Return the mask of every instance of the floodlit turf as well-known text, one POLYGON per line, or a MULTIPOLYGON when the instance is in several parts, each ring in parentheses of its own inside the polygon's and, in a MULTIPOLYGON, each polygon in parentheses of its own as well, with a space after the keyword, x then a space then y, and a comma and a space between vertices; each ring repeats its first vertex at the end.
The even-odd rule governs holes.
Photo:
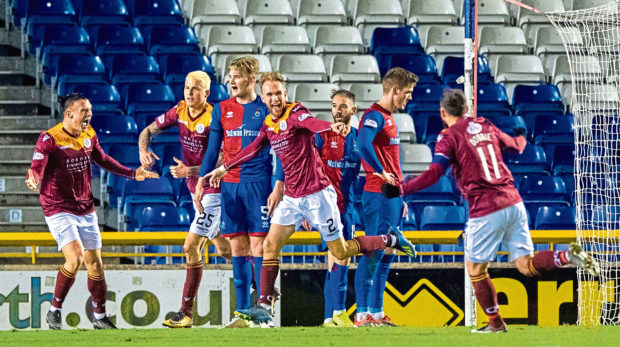
POLYGON ((464 327, 446 328, 369 328, 347 329, 311 327, 268 329, 208 329, 204 328, 101 331, 88 330, 40 331, 8 331, 0 332, 0 346, 69 346, 73 345, 112 346, 123 344, 157 346, 254 346, 308 346, 312 347, 327 346, 403 346, 445 346, 449 347, 472 346, 610 346, 617 346, 620 333, 620 327, 612 326, 587 328, 568 326, 550 328, 509 326, 509 332, 500 334, 471 334, 469 329, 464 327))

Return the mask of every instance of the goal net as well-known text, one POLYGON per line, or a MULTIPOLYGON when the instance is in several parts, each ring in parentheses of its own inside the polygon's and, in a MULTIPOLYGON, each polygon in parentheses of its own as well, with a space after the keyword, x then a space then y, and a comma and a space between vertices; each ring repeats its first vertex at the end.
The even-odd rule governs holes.
POLYGON ((620 227, 620 136, 620 1, 616 0, 605 5, 582 10, 544 13, 559 33, 566 50, 568 70, 565 79, 561 79, 561 64, 555 63, 555 81, 565 93, 570 93, 570 107, 574 117, 575 143, 575 193, 577 217, 577 240, 586 250, 591 252, 601 265, 601 277, 595 278, 578 269, 578 323, 582 325, 619 324, 619 281, 620 239, 618 231, 620 227))

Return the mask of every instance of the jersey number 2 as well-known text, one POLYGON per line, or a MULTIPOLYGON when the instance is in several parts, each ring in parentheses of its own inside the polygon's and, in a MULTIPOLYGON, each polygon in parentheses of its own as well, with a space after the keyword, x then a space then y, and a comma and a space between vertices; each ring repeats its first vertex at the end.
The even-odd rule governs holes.
POLYGON ((481 161, 482 166, 487 182, 492 180, 491 174, 489 168, 489 157, 493 171, 495 179, 501 178, 500 174, 496 155, 492 144, 488 144, 486 147, 488 153, 485 153, 484 147, 477 147, 476 149, 481 161))

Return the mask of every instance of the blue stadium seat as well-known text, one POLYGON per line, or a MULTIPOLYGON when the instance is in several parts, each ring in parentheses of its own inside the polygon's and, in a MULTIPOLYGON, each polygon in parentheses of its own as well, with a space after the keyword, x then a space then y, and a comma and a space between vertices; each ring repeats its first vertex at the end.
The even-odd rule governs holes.
POLYGON ((515 137, 515 128, 521 128, 526 129, 526 124, 522 117, 518 116, 494 116, 486 118, 490 121, 498 128, 503 132, 509 135, 515 137))
MULTIPOLYGON (((404 196, 405 202, 427 203, 432 204, 436 202, 443 203, 451 203, 452 205, 456 205, 457 196, 453 190, 452 184, 447 176, 442 176, 435 184, 423 190, 404 196)), ((407 182, 413 178, 413 176, 407 176, 404 181, 407 182)))
POLYGON ((135 169, 141 166, 139 155, 137 150, 128 150, 127 145, 119 143, 112 143, 106 153, 125 166, 135 169))
MULTIPOLYGON (((171 128, 157 135, 152 141, 152 145, 173 144, 179 144, 179 136, 178 127, 171 127, 171 128)), ((145 112, 135 112, 130 115, 135 118, 138 125, 139 132, 141 131, 147 126, 154 122, 158 116, 159 116, 164 112, 149 111, 145 112)))
MULTIPOLYGON (((114 84, 128 85, 134 83, 157 83, 161 82, 161 76, 158 64, 152 56, 146 56, 140 55, 128 54, 114 56, 110 73, 110 81, 114 84)), ((120 87, 121 94, 123 92, 122 87, 120 87)))
POLYGON ((148 202, 169 202, 173 204, 175 203, 175 199, 174 192, 169 180, 166 176, 162 176, 158 179, 150 179, 142 181, 137 181, 131 180, 126 182, 123 187, 121 198, 121 207, 125 208, 125 204, 130 204, 148 202))
POLYGON ((551 163, 551 171, 555 176, 569 174, 572 176, 574 170, 575 150, 575 146, 571 144, 564 145, 559 145, 554 148, 553 156, 549 160, 551 163))
POLYGON ((186 75, 190 72, 198 70, 206 72, 210 76, 212 81, 216 80, 214 67, 210 63, 208 57, 205 56, 199 53, 187 53, 183 54, 173 54, 161 56, 158 58, 160 68, 164 78, 164 83, 185 83, 186 75))
POLYGON ((564 105, 558 87, 550 84, 541 84, 539 85, 517 85, 514 90, 512 100, 515 114, 519 115, 525 112, 530 112, 560 114, 564 114, 564 105))
POLYGON ((412 230, 418 230, 417 222, 416 221, 416 217, 415 213, 413 209, 409 208, 408 211, 407 215, 403 218, 403 230, 411 231, 412 230))
POLYGON ((91 120, 91 124, 98 136, 100 143, 135 143, 138 138, 137 124, 133 118, 129 116, 93 116, 91 120))
POLYGON ((148 207, 155 208, 160 208, 166 206, 170 206, 176 209, 175 205, 169 202, 146 202, 142 203, 128 204, 122 212, 124 216, 125 226, 125 230, 130 231, 136 231, 139 229, 140 223, 142 216, 143 210, 148 207))
POLYGON ((566 206, 543 206, 538 209, 535 220, 535 230, 572 230, 576 229, 576 216, 574 207, 566 206))
POLYGON ((535 144, 542 145, 549 143, 558 144, 558 143, 567 144, 574 143, 573 116, 561 115, 542 114, 537 116, 535 120, 532 137, 535 144))
POLYGON ((130 180, 126 178, 112 174, 108 174, 104 177, 106 184, 106 191, 108 195, 108 201, 111 206, 116 207, 120 207, 120 203, 118 200, 121 196, 125 183, 130 180))
POLYGON ((137 54, 144 55, 146 51, 146 46, 140 30, 138 28, 125 26, 113 25, 105 25, 98 28, 96 36, 95 53, 100 56, 114 54, 137 54))
POLYGON ((184 209, 180 209, 174 206, 160 206, 156 205, 147 207, 142 210, 142 214, 139 221, 139 231, 183 231, 188 229, 190 223, 189 218, 189 214, 184 209))
POLYGON ((439 108, 439 103, 444 90, 449 88, 449 85, 435 84, 418 84, 414 89, 412 95, 412 99, 406 106, 404 110, 415 118, 417 113, 427 111, 438 112, 439 108))
POLYGON ((67 55, 60 57, 58 64, 58 68, 56 72, 56 85, 59 85, 69 83, 79 83, 83 82, 98 83, 107 83, 108 79, 105 67, 101 59, 96 56, 67 55))
POLYGON ((394 54, 387 57, 388 63, 385 71, 380 71, 383 76, 389 69, 396 67, 401 67, 416 74, 419 79, 418 83, 421 84, 440 83, 436 65, 434 58, 429 55, 394 54))
POLYGON ((536 176, 534 177, 526 177, 519 183, 519 190, 524 201, 568 201, 568 196, 564 182, 560 177, 550 176, 536 176))
POLYGON ((147 25, 178 24, 183 26, 184 23, 182 11, 176 0, 127 0, 127 6, 130 13, 133 17, 135 25, 141 27, 147 25))
MULTIPOLYGON (((157 146, 163 148, 163 151, 160 153, 158 155, 160 159, 159 166, 160 172, 164 172, 164 168, 166 168, 172 165, 178 165, 173 159, 175 157, 178 159, 183 160, 182 150, 180 145, 170 144, 166 144, 162 146, 157 146)), ((175 190, 177 191, 177 198, 179 190, 175 190)))
POLYGON ((374 30, 371 38, 370 45, 369 54, 374 55, 377 60, 382 76, 388 70, 389 58, 392 54, 401 54, 424 55, 424 50, 420 43, 420 39, 416 28, 409 26, 396 27, 398 28, 379 27, 374 30))
POLYGON ((478 115, 486 117, 492 114, 507 115, 511 115, 511 110, 508 97, 504 86, 497 84, 490 83, 486 84, 478 85, 478 91, 477 95, 478 99, 478 115))
POLYGON ((50 84, 52 76, 55 76, 58 68, 60 57, 67 55, 78 56, 93 56, 90 39, 88 33, 82 28, 75 26, 51 26, 44 29, 41 45, 41 57, 44 68, 44 83, 50 84))
MULTIPOLYGON (((437 120, 432 124, 428 124, 430 118, 438 118, 440 123, 441 121, 440 116, 438 110, 433 111, 417 112, 416 111, 415 115, 411 115, 414 122, 414 125, 417 143, 425 143, 424 139, 428 139, 434 135, 435 137, 442 130, 435 131, 436 129, 435 125, 437 120), (430 132, 430 136, 424 131, 428 128, 430 132)), ((443 125, 440 126, 443 128, 443 125)))
MULTIPOLYGON (((449 56, 444 59, 441 74, 441 80, 445 84, 449 85, 453 88, 457 88, 462 85, 456 83, 456 80, 463 75, 464 69, 464 57, 457 57, 449 56)), ((479 85, 493 83, 493 78, 486 57, 482 56, 478 56, 478 81, 479 85)))
POLYGON ((174 95, 171 88, 167 85, 157 84, 134 84, 128 86, 125 90, 124 99, 127 112, 131 114, 137 111, 145 112, 150 111, 159 114, 164 113, 174 106, 176 104, 174 95))
POLYGON ((13 1, 9 1, 8 4, 11 8, 11 12, 13 16, 13 22, 16 27, 20 27, 21 19, 27 16, 29 4, 30 0, 15 0, 13 1))
POLYGON ((150 54, 154 56, 162 54, 170 54, 170 52, 174 52, 176 54, 185 54, 198 53, 200 52, 198 40, 192 28, 173 26, 171 27, 155 27, 151 30, 148 43, 150 54))
POLYGON ((432 231, 433 230, 463 230, 466 222, 466 212, 463 206, 426 206, 423 210, 420 223, 420 230, 432 231))
POLYGON ((503 158, 509 169, 514 173, 546 173, 547 163, 544 149, 540 146, 528 144, 521 155, 515 152, 509 153, 510 152, 503 153, 503 158))
POLYGON ((111 112, 118 113, 119 115, 123 113, 123 107, 121 103, 121 97, 115 86, 107 84, 80 83, 78 84, 72 84, 64 85, 64 93, 61 94, 59 90, 59 95, 67 95, 74 92, 78 92, 81 93, 90 100, 93 108, 93 112, 96 118, 100 117, 99 112, 111 112))
POLYGON ((129 26, 131 22, 126 6, 123 0, 115 0, 95 1, 89 0, 91 1, 81 1, 79 13, 79 21, 81 26, 87 26, 95 24, 121 24, 127 26, 129 26))
POLYGON ((225 84, 217 83, 212 82, 210 88, 210 94, 207 99, 209 102, 216 103, 229 98, 228 90, 225 84))
POLYGON ((70 0, 30 0, 27 9, 27 15, 26 32, 29 36, 30 50, 34 52, 35 47, 40 47, 42 38, 44 31, 47 27, 54 26, 77 25, 77 19, 75 11, 70 0))

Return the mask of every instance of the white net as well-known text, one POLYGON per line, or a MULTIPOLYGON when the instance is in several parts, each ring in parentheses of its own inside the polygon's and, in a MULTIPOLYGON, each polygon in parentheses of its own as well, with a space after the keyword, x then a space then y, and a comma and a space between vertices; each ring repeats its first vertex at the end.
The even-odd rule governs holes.
POLYGON ((601 265, 601 277, 595 278, 582 271, 578 270, 579 313, 578 324, 583 325, 610 325, 619 323, 619 265, 620 239, 618 231, 620 227, 620 187, 617 182, 620 177, 620 98, 620 1, 616 0, 605 5, 582 10, 545 13, 560 34, 567 53, 570 78, 561 81, 566 84, 559 87, 567 93, 572 93, 570 107, 574 115, 575 143, 575 193, 577 216, 577 238, 586 250, 591 252, 601 265))

